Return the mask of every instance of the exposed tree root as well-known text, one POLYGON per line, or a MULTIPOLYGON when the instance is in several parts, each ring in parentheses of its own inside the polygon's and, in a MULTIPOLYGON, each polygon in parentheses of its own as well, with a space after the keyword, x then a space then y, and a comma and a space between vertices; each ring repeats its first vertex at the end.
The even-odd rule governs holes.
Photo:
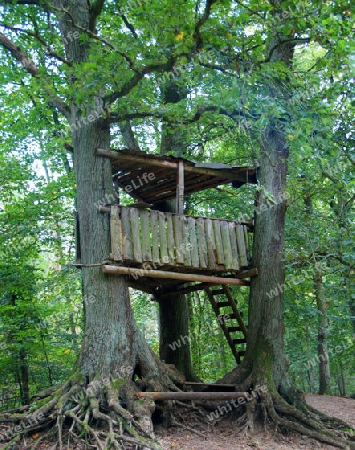
MULTIPOLYGON (((247 391, 252 389, 256 378, 259 382, 259 386, 263 385, 266 389, 258 394, 257 399, 246 403, 244 407, 245 411, 243 415, 237 419, 237 429, 241 432, 247 432, 252 431, 256 421, 262 420, 265 427, 273 427, 281 431, 293 431, 309 437, 321 442, 345 449, 355 449, 355 430, 350 425, 339 419, 330 417, 307 404, 302 393, 286 383, 283 387, 286 392, 287 401, 275 390, 274 386, 270 386, 267 378, 263 378, 261 371, 252 370, 252 364, 246 358, 242 364, 224 376, 218 383, 233 383, 237 385, 235 390, 240 391, 242 386, 247 391)), ((285 379, 289 378, 286 373, 285 379)))
POLYGON ((245 412, 237 421, 237 428, 239 432, 245 433, 253 430, 255 421, 262 419, 266 427, 273 427, 281 431, 293 431, 323 443, 329 444, 342 449, 355 449, 355 429, 350 434, 351 427, 341 420, 327 416, 315 410, 304 403, 305 407, 300 410, 296 406, 290 405, 278 394, 266 392, 267 393, 259 392, 259 397, 250 402, 245 405, 245 412))
POLYGON ((0 434, 0 445, 3 450, 26 449, 35 450, 41 441, 54 433, 56 434, 56 444, 53 449, 63 450, 68 448, 68 442, 84 442, 87 448, 96 448, 100 450, 119 449, 150 449, 154 450, 159 448, 154 438, 151 416, 155 408, 154 402, 149 399, 136 399, 133 394, 137 389, 133 382, 129 380, 115 380, 107 381, 94 380, 87 385, 77 377, 73 377, 70 381, 55 391, 49 392, 47 397, 42 395, 38 396, 38 404, 33 404, 29 410, 18 412, 6 413, 0 416, 0 423, 8 425, 7 431, 0 434), (36 438, 30 445, 25 447, 20 441, 25 437, 30 435, 36 438), (43 436, 36 436, 40 432, 45 432, 43 436), (131 405, 128 410, 125 405, 131 405))

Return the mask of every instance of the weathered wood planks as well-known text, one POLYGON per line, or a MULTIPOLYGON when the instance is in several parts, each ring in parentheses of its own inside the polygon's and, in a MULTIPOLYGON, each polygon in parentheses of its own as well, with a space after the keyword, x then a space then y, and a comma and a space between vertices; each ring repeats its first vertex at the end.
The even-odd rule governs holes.
POLYGON ((146 263, 153 263, 156 267, 161 266, 176 267, 218 272, 229 271, 239 272, 243 267, 248 267, 248 242, 247 227, 237 222, 200 217, 194 217, 143 209, 117 206, 112 206, 110 223, 111 241, 111 258, 116 261, 126 261, 140 265, 146 263))

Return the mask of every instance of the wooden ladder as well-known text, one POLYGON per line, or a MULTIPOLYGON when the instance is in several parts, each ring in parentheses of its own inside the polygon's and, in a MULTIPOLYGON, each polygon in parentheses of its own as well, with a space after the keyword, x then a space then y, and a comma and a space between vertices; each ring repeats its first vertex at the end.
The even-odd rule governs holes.
POLYGON ((223 285, 218 289, 207 287, 205 290, 220 325, 231 349, 237 363, 240 364, 245 352, 244 348, 247 341, 247 328, 243 321, 242 314, 237 308, 237 304, 228 286, 227 285, 223 285), (230 313, 225 312, 221 313, 221 308, 229 308, 230 313), (226 301, 219 300, 219 296, 226 298, 226 301), (235 333, 239 333, 239 337, 235 337, 235 333), (226 321, 230 321, 231 322, 227 325, 226 321))

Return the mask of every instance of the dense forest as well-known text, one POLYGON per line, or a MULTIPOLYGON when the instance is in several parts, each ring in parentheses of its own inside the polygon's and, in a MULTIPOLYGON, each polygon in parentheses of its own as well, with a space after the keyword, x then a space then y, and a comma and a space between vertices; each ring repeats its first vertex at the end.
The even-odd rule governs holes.
MULTIPOLYGON (((0 1, 0 128, 2 145, 0 151, 0 423, 13 424, 36 417, 38 421, 17 433, 55 428, 60 449, 68 428, 98 448, 157 448, 151 428, 152 401, 134 398, 136 390, 176 392, 186 390, 181 378, 194 382, 233 384, 237 391, 250 391, 264 385, 266 392, 259 391, 254 405, 258 412, 245 407, 245 430, 263 415, 273 424, 311 436, 323 442, 345 448, 344 424, 320 419, 302 403, 302 392, 346 396, 355 395, 355 199, 354 100, 351 94, 355 75, 355 56, 350 1, 216 0, 175 2, 151 0, 77 0, 0 1), (184 215, 250 223, 248 258, 259 273, 243 285, 228 286, 248 327, 248 337, 242 362, 238 366, 205 290, 170 295, 160 300, 148 293, 128 286, 127 277, 106 275, 101 269, 110 252, 109 213, 102 212, 108 204, 133 205, 132 189, 155 178, 131 179, 132 188, 120 189, 113 183, 111 159, 97 154, 97 150, 127 150, 206 163, 257 168, 257 183, 225 183, 184 196, 184 215)), ((157 407, 167 423, 174 414, 169 402, 157 407)), ((17 437, 0 438, 0 448, 11 448, 17 437)), ((160 211, 179 212, 174 201, 166 201, 160 211)))

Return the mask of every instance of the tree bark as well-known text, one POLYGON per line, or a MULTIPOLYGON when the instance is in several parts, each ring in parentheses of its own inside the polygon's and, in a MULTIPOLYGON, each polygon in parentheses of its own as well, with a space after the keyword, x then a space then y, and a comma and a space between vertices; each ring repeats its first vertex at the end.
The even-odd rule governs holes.
POLYGON ((285 274, 283 260, 285 219, 286 207, 286 179, 288 151, 283 131, 280 125, 277 121, 269 123, 263 134, 261 144, 260 167, 258 173, 258 181, 261 187, 258 191, 256 197, 256 209, 259 213, 255 218, 255 224, 252 266, 258 269, 259 276, 252 278, 250 289, 248 345, 245 359, 252 363, 253 378, 260 384, 265 383, 269 386, 274 386, 281 395, 292 402, 293 392, 292 386, 288 373, 288 364, 285 357, 283 335, 284 337, 283 295, 285 274), (276 203, 271 208, 267 197, 271 196, 276 203))
POLYGON ((323 285, 321 268, 319 266, 316 268, 315 285, 315 291, 317 304, 318 314, 318 353, 319 375, 319 394, 322 395, 326 394, 331 395, 330 370, 330 363, 329 361, 327 331, 328 324, 325 293, 323 285))

